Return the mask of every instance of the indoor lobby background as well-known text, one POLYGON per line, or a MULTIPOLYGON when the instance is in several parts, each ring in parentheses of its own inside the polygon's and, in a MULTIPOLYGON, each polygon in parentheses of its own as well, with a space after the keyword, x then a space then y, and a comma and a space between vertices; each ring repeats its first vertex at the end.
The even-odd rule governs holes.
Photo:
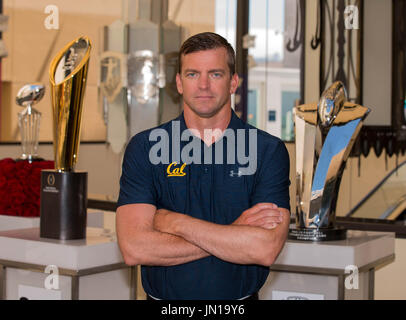
MULTIPOLYGON (((51 59, 65 44, 81 35, 88 35, 93 44, 83 110, 81 143, 76 169, 88 171, 88 188, 89 198, 115 201, 118 197, 121 168, 124 147, 113 150, 114 137, 108 137, 108 126, 114 132, 115 122, 106 123, 104 111, 100 96, 100 55, 103 51, 103 28, 119 20, 129 24, 139 21, 139 6, 149 1, 84 0, 4 0, 3 13, 9 16, 8 30, 3 33, 3 40, 9 55, 1 60, 0 154, 0 158, 18 158, 21 152, 17 113, 22 109, 14 103, 17 92, 26 83, 40 82, 46 84, 46 93, 44 98, 36 107, 42 114, 40 133, 39 155, 46 159, 53 160, 51 107, 48 70, 51 59), (49 14, 43 10, 50 4, 57 6, 59 13, 59 29, 47 29, 43 24, 49 14)), ((289 152, 291 164, 291 207, 293 212, 296 200, 295 173, 295 148, 293 132, 292 109, 295 104, 317 102, 320 96, 319 78, 320 70, 320 47, 313 49, 311 43, 317 29, 318 17, 318 0, 306 0, 306 6, 302 45, 297 52, 289 52, 285 49, 287 40, 294 37, 296 22, 296 0, 250 0, 249 34, 257 36, 253 44, 249 45, 248 105, 247 118, 250 123, 284 139, 289 152), (301 50, 305 50, 302 62, 301 50)), ((389 0, 366 0, 374 4, 365 16, 364 56, 369 58, 362 61, 364 76, 363 105, 372 109, 366 125, 391 125, 391 54, 379 48, 391 47, 391 31, 378 23, 389 17, 392 9, 389 0), (390 43, 367 43, 368 37, 379 37, 390 43)), ((168 20, 179 27, 181 41, 198 32, 209 31, 218 32, 224 36, 235 46, 237 0, 168 0, 168 20)), ((349 158, 342 178, 337 207, 337 216, 344 216, 376 186, 383 178, 399 164, 406 160, 406 156, 401 154, 389 157, 383 152, 378 158, 372 149, 366 157, 362 155, 349 158)), ((406 239, 396 238, 396 261, 375 272, 375 299, 406 299, 406 239)), ((114 229, 114 213, 109 213, 105 228, 114 229)))

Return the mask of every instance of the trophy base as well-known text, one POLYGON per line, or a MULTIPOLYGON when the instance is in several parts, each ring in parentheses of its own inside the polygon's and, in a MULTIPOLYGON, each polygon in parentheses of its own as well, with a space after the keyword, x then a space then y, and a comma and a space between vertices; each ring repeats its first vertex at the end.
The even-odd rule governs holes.
POLYGON ((16 162, 23 161, 28 161, 30 163, 37 161, 44 161, 44 159, 40 157, 36 156, 23 157, 23 156, 21 157, 17 159, 16 158, 16 162))
POLYGON ((87 195, 87 172, 61 172, 54 170, 42 170, 41 175, 40 223, 40 237, 64 240, 82 239, 86 238, 87 195))
POLYGON ((313 229, 307 228, 309 229, 299 228, 289 228, 288 240, 309 241, 317 242, 326 241, 332 241, 345 240, 347 235, 347 229, 339 227, 333 228, 325 228, 313 229))

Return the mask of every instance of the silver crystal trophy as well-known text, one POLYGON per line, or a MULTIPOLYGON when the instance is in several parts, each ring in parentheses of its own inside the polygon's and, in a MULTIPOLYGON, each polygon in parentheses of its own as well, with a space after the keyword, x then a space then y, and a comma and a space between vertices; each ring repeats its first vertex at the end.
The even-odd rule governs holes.
POLYGON ((139 50, 141 51, 136 51, 130 54, 128 58, 128 97, 134 97, 139 104, 146 104, 151 99, 158 97, 159 93, 159 88, 165 87, 166 81, 164 71, 165 67, 163 54, 158 56, 149 50, 139 50))
POLYGON ((40 101, 43 97, 45 93, 45 87, 41 84, 26 84, 18 92, 16 99, 16 103, 20 106, 24 107, 24 110, 18 113, 18 120, 21 136, 22 155, 19 160, 27 160, 30 162, 37 160, 42 160, 38 155, 39 130, 40 126, 41 113, 34 108, 32 106, 40 101))
POLYGON ((329 240, 341 240, 346 238, 346 230, 335 226, 335 213, 340 183, 347 159, 357 136, 370 109, 360 105, 348 102, 346 90, 342 82, 337 81, 324 91, 318 103, 301 105, 295 108, 296 170, 296 227, 289 229, 289 239, 294 240, 322 241, 329 240))

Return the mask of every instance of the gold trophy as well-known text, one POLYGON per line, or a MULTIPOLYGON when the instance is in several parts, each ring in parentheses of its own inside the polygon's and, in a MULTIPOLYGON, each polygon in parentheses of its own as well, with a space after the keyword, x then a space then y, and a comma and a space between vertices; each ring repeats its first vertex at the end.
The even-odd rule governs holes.
POLYGON ((90 40, 86 37, 80 37, 65 46, 56 56, 51 63, 49 72, 53 114, 54 154, 55 160, 55 170, 43 170, 41 178, 41 202, 40 233, 41 237, 67 240, 72 239, 82 239, 86 237, 87 190, 87 172, 78 172, 74 170, 78 155, 83 100, 85 91, 91 46, 90 40))

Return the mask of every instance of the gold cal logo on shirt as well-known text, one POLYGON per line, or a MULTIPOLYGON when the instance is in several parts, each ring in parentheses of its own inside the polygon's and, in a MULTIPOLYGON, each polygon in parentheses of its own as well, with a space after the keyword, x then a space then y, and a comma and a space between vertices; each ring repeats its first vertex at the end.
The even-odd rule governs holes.
POLYGON ((184 176, 187 174, 183 172, 183 171, 186 165, 186 163, 185 163, 179 168, 173 168, 172 170, 172 166, 176 166, 177 164, 177 162, 172 162, 172 163, 168 165, 167 170, 168 177, 175 176, 184 176))

